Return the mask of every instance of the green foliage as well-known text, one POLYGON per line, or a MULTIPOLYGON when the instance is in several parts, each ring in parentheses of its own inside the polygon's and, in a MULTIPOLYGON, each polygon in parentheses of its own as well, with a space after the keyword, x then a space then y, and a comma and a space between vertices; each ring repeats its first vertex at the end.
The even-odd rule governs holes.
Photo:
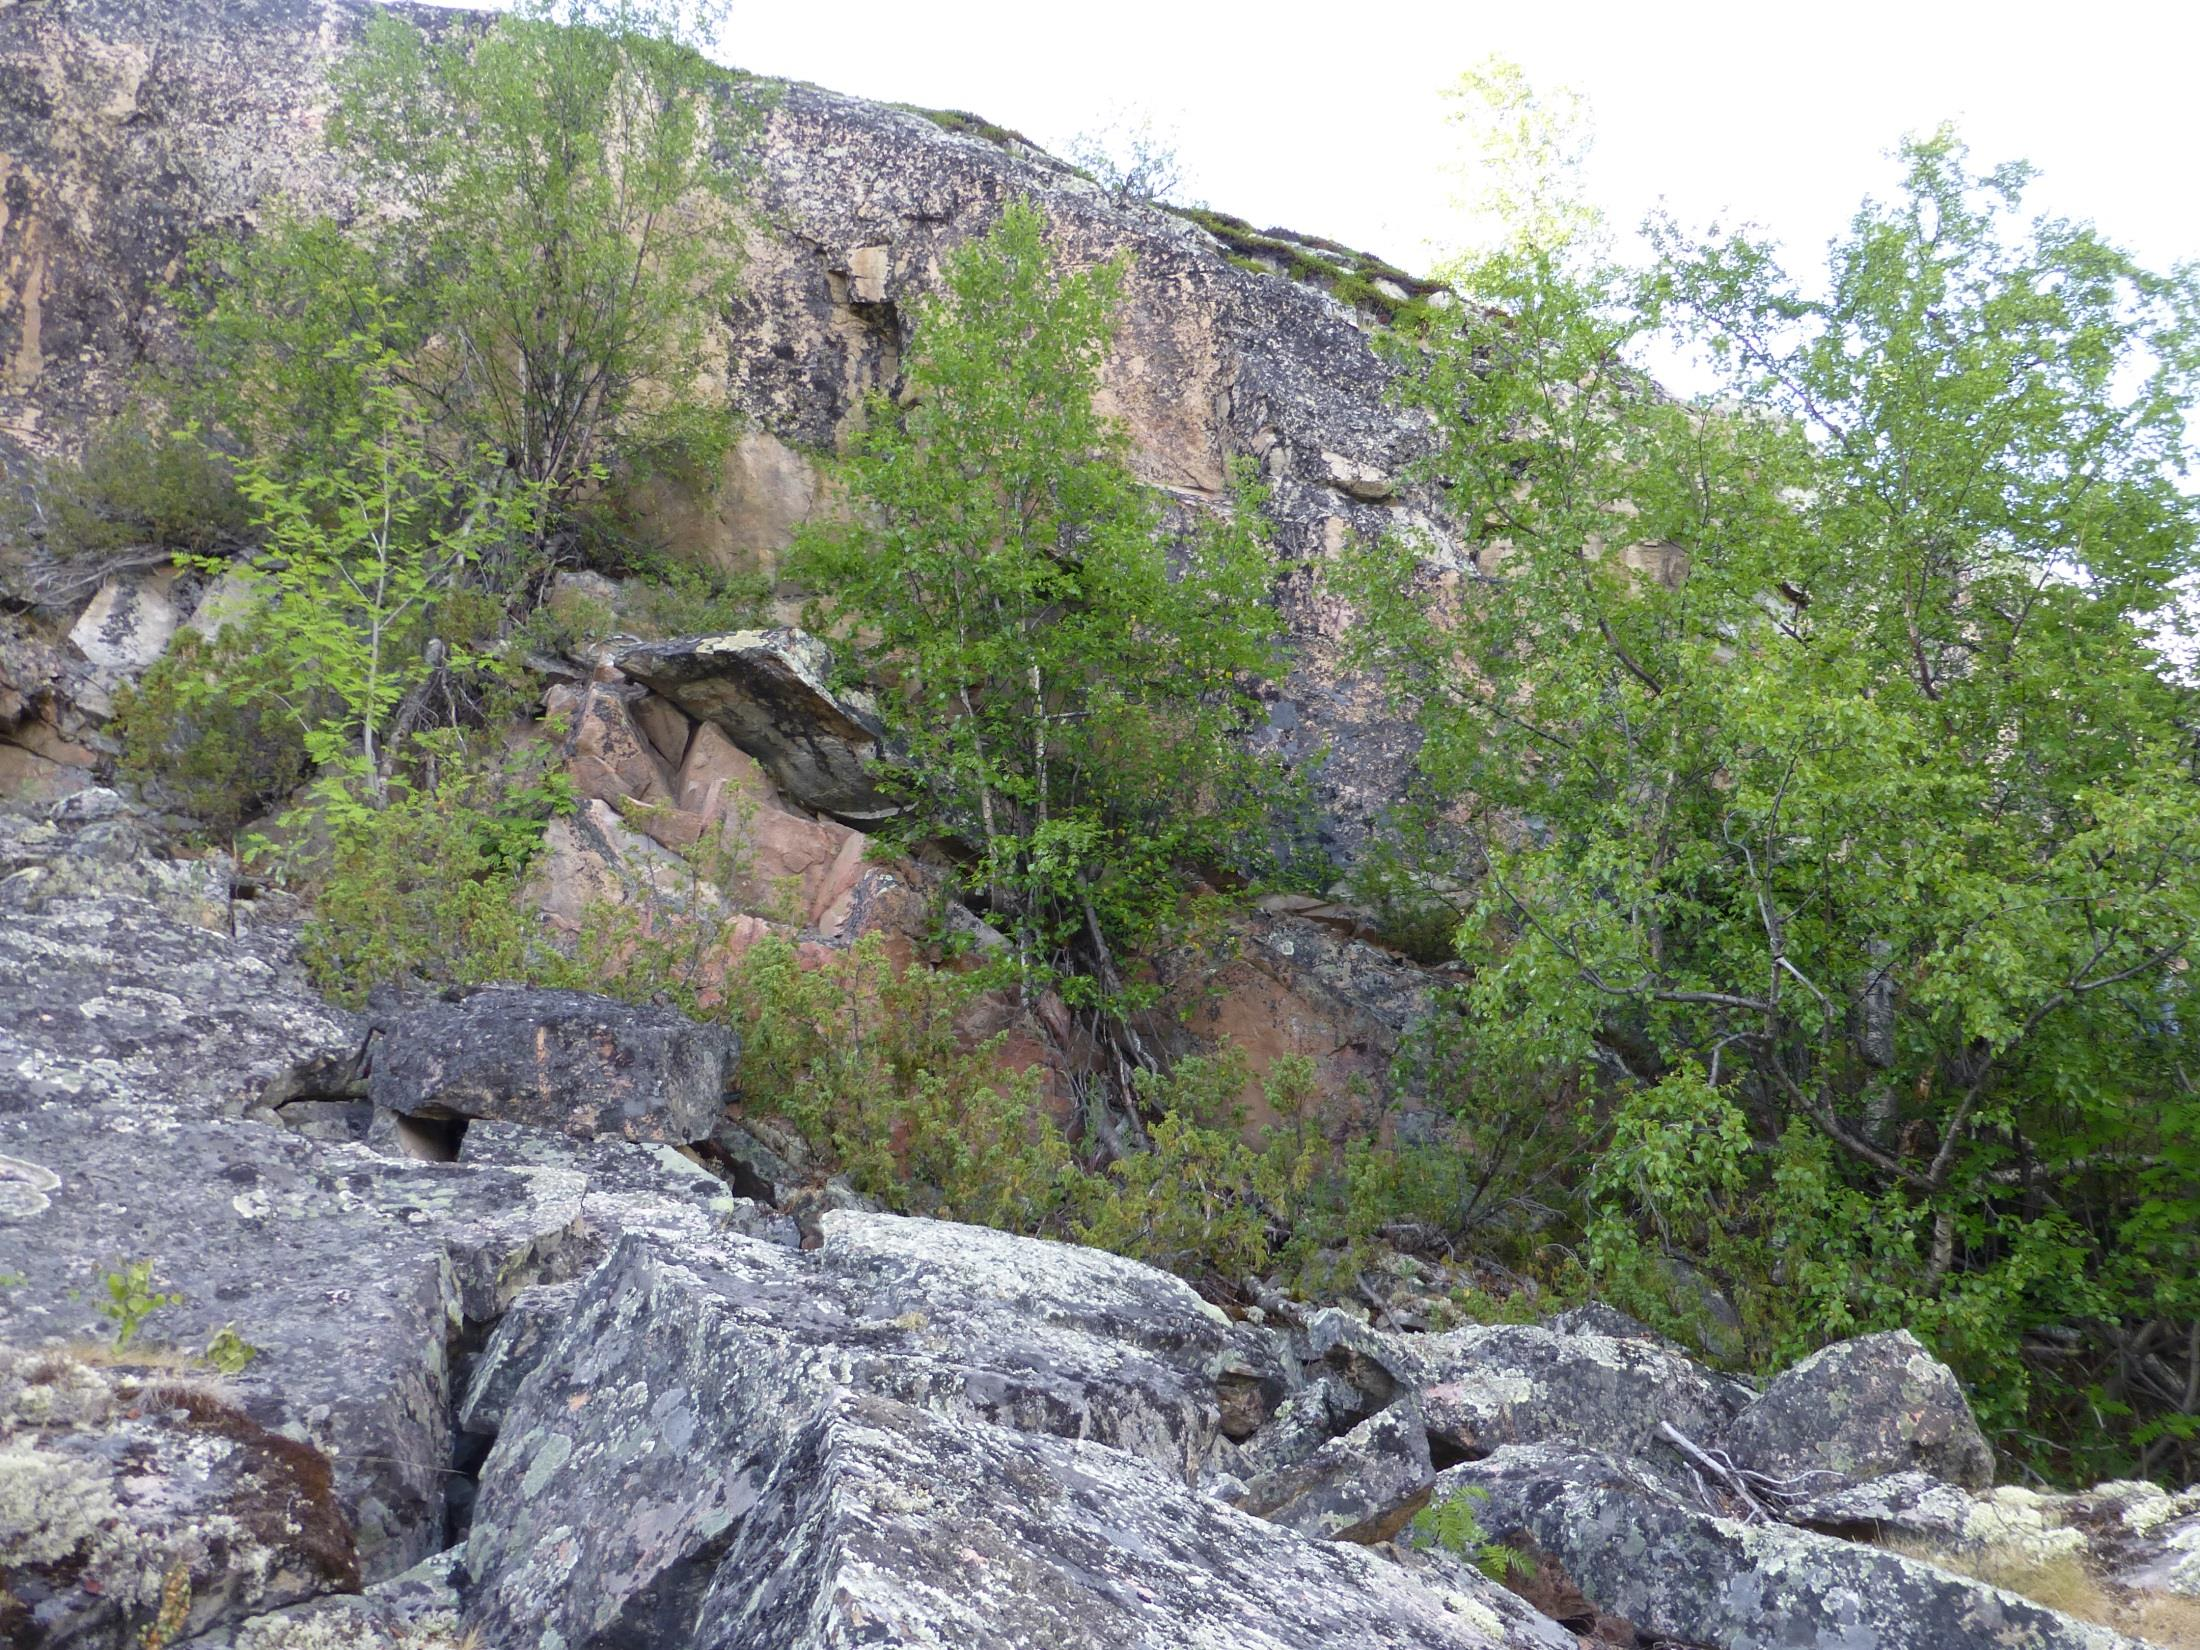
POLYGON ((407 355, 425 399, 447 415, 458 448, 493 447, 519 478, 564 504, 621 448, 676 451, 690 463, 723 450, 732 426, 703 389, 710 326, 736 288, 738 236, 731 221, 756 99, 695 49, 712 36, 724 8, 681 0, 530 0, 480 33, 455 29, 434 40, 392 14, 371 18, 360 45, 337 65, 330 137, 338 152, 399 205, 350 231, 380 290, 402 294, 407 355))
POLYGON ((127 1349, 134 1343, 146 1320, 159 1311, 183 1304, 185 1297, 179 1293, 155 1291, 151 1286, 153 1261, 147 1259, 124 1263, 116 1270, 103 1274, 102 1282, 107 1298, 98 1303, 100 1313, 114 1324, 114 1345, 119 1350, 127 1349))
POLYGON ((1822 293, 1804 291, 1746 237, 1693 243, 1667 225, 1647 279, 1611 269, 1561 191, 1528 188, 1526 229, 1454 271, 1468 302, 1408 370, 1406 394, 1444 433, 1435 473, 1486 537, 1476 581, 1443 580, 1404 542, 1370 548, 1348 583, 1365 617, 1363 658, 1416 700, 1427 740, 1398 845, 1431 884, 1479 890, 1458 931, 1469 986, 1463 1061, 1573 1102, 1581 1149, 1603 1148, 1580 1193, 1598 1285, 1650 1308, 1678 1262, 1732 1296, 1761 1362, 1858 1330, 1909 1324, 1958 1365, 2002 1439, 2052 1471, 2176 1470, 2178 1385, 2130 1375, 2132 1342, 2181 1346, 2200 1311, 2200 1106, 2191 1093, 2186 961, 2200 912, 2192 694, 2150 642, 2200 543, 2200 510, 2178 481, 2200 370, 2200 279, 2150 274, 2081 225, 2018 218, 2022 168, 1977 174, 1946 134, 1910 144, 1899 196, 1861 209, 1822 293), (1698 340, 1733 369, 1719 405, 1666 399, 1625 365, 1630 347, 1661 325, 1698 340))
POLYGON ((812 623, 836 639, 852 672, 890 684, 885 707, 908 756, 900 777, 918 831, 958 835, 974 844, 973 879, 1012 938, 1024 979, 1055 975, 1078 1001, 1123 994, 1111 955, 1146 944, 1176 906, 1180 865, 1255 858, 1272 783, 1230 735, 1252 712, 1246 684, 1278 669, 1260 489, 1241 472, 1234 511, 1198 530, 1172 571, 1156 498, 1129 475, 1125 432, 1093 408, 1100 361, 1114 328, 1122 270, 1116 263, 1068 274, 1055 267, 1036 208, 1015 204, 989 235, 949 258, 940 297, 916 306, 906 408, 876 396, 839 477, 857 511, 849 525, 812 527, 801 536, 790 569, 816 593, 812 623))
POLYGON ((1526 1556, 1516 1549, 1491 1539, 1480 1523, 1477 1509, 1488 1500, 1487 1491, 1471 1484, 1430 1503, 1414 1516, 1412 1528, 1416 1545, 1434 1547, 1471 1560, 1490 1580, 1502 1583, 1515 1575, 1532 1576, 1533 1568, 1526 1556))
POLYGON ((50 463, 36 470, 20 499, 12 487, 0 503, 0 585, 25 598, 56 603, 80 597, 111 569, 157 565, 175 553, 205 553, 243 542, 247 519, 226 460, 196 440, 166 432, 150 407, 135 406, 91 435, 78 461, 50 463))
POLYGON ((729 574, 667 557, 653 557, 634 570, 623 588, 622 626, 642 639, 716 634, 756 627, 768 620, 771 581, 764 574, 729 574))
POLYGON ((755 944, 726 982, 726 1014, 743 1035, 742 1103, 784 1116, 837 1161, 857 1187, 896 1206, 1014 1230, 1039 1231, 1054 1224, 1074 1174, 1066 1143, 1042 1108, 1038 1073, 1006 1071, 999 1060, 1003 1039, 959 1036, 956 1018, 975 996, 974 980, 918 965, 896 970, 876 935, 807 966, 793 945, 773 935, 755 944))
POLYGON ((1004 149, 1024 148, 1036 151, 1039 147, 1021 133, 965 111, 933 109, 907 104, 895 104, 897 108, 919 115, 948 132, 974 137, 1004 149))
POLYGON ((259 1355, 261 1350, 238 1334, 233 1324, 225 1324, 211 1337, 201 1355, 202 1360, 224 1374, 233 1376, 242 1373, 259 1355))
POLYGON ((349 367, 361 353, 373 357, 354 410, 334 416, 320 462, 291 475, 256 457, 241 464, 240 485, 266 544, 264 554, 236 568, 249 586, 254 628, 273 676, 230 681, 233 693, 282 707, 295 721, 307 755, 321 771, 321 795, 331 807, 385 802, 409 700, 440 671, 468 669, 472 661, 435 630, 441 602, 468 568, 532 533, 540 492, 494 472, 457 470, 436 460, 408 395, 398 387, 399 365, 375 336, 364 333, 336 355, 349 367))
POLYGON ((399 980, 442 984, 523 979, 536 967, 534 929, 517 896, 548 819, 573 811, 573 797, 563 774, 485 761, 447 733, 427 742, 418 776, 393 778, 377 807, 358 801, 324 811, 318 823, 325 834, 314 911, 301 940, 301 955, 320 988, 339 1001, 357 1004, 375 984, 399 980))
POLYGON ((248 618, 224 626, 211 641, 189 631, 179 634, 162 657, 135 686, 117 693, 115 725, 121 743, 120 772, 221 838, 292 792, 307 778, 311 767, 300 722, 277 698, 286 682, 285 661, 271 649, 248 618))

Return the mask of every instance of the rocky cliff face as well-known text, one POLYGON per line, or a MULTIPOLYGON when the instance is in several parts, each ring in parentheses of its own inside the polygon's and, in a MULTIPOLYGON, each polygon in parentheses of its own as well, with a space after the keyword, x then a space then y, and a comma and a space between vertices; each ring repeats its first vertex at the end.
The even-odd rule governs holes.
MULTIPOLYGON (((1094 187, 1045 156, 951 131, 920 115, 793 84, 779 89, 761 135, 747 236, 749 286, 725 319, 725 392, 748 429, 710 497, 657 499, 660 524, 687 553, 732 565, 769 565, 818 498, 817 455, 831 451, 866 390, 895 387, 907 307, 935 281, 944 250, 987 229, 1006 201, 1026 196, 1043 207, 1064 256, 1079 263, 1128 254, 1132 267, 1106 394, 1133 434, 1138 469, 1192 511, 1221 505, 1230 460, 1254 460, 1274 491, 1277 594, 1296 644, 1297 669, 1272 703, 1265 738, 1298 758, 1326 750, 1317 781, 1325 848, 1346 855, 1400 782, 1408 735, 1338 664, 1336 619, 1315 594, 1312 573, 1349 536, 1411 521, 1444 538, 1442 524, 1400 479, 1421 433, 1385 401, 1388 374, 1366 334, 1373 321, 1310 285, 1243 267, 1203 228, 1162 210, 1114 207, 1094 187)), ((196 235, 247 228, 268 199, 291 194, 315 209, 344 211, 351 191, 318 146, 325 70, 366 14, 347 0, 43 0, 0 6, 0 454, 16 462, 69 448, 90 420, 115 407, 137 365, 174 347, 161 293, 196 235)))

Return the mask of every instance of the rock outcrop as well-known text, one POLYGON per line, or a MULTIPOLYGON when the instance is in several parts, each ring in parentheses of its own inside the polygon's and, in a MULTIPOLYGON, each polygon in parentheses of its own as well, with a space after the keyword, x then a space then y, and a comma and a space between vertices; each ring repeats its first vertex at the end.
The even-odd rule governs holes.
POLYGON ((1995 1459, 1952 1374, 1905 1330, 1847 1340, 1817 1352, 1777 1378, 1753 1404, 1736 1416, 1719 1441, 1739 1466, 1770 1477, 1802 1480, 1819 1491, 1915 1469, 1971 1489, 1991 1485, 1995 1459))
POLYGON ((2113 1484, 2072 1498, 1960 1487, 1919 1469, 1818 1488, 1770 1468, 1840 1449, 1849 1475, 1895 1454, 1975 1480, 1974 1426, 1948 1373, 1900 1336, 1835 1347, 1756 1395, 1604 1308, 1436 1334, 1378 1329, 1341 1309, 1234 1319, 1167 1273, 1077 1246, 863 1210, 809 1188, 765 1126, 716 1114, 723 1047, 704 1047, 686 1101, 660 1105, 699 1027, 588 998, 493 992, 377 1019, 370 1077, 357 1074, 359 1023, 320 1004, 297 978, 278 911, 202 926, 218 862, 164 859, 146 823, 99 795, 0 830, 24 870, 69 866, 0 936, 46 995, 11 1024, 0 1134, 0 1620, 11 1644, 252 1650, 561 1646, 566 1650, 775 1650, 846 1645, 1565 1647, 1583 1630, 1691 1644, 2123 1650, 2127 1639, 1869 1541, 1903 1539, 1933 1553, 2073 1556, 2133 1599, 2195 1594, 2200 1497, 2113 1484), (1462 1555, 1415 1545, 1415 1514, 1466 1486, 1488 1534, 1536 1553, 1535 1580, 1501 1589, 1462 1555), (472 1112, 447 1161, 422 1161, 381 1099, 472 1112), (117 1029, 114 974, 157 1012, 117 1029), (620 1139, 634 1095, 643 1127, 664 1140, 620 1139))

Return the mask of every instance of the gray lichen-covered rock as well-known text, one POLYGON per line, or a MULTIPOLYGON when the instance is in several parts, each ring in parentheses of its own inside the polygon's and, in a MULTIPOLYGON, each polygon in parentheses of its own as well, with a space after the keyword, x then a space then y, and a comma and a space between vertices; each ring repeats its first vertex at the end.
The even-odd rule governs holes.
POLYGON ((769 1349, 778 1366, 914 1403, 1033 1431, 1094 1439, 1157 1462, 1188 1482, 1212 1456, 1219 1437, 1213 1361, 1223 1334, 1181 1282, 1116 1257, 973 1228, 843 1210, 823 1216, 821 1248, 800 1253, 728 1232, 711 1243, 626 1238, 584 1290, 568 1333, 627 1345, 637 1361, 653 1355, 640 1336, 673 1333, 704 1346, 732 1336, 769 1349), (1153 1280, 1146 1299, 1135 1294, 1138 1272, 1153 1280))
POLYGON ((241 1407, 261 1424, 311 1442, 334 1461, 338 1499, 354 1526, 362 1565, 371 1577, 404 1568, 440 1544, 452 1398, 449 1347, 468 1321, 487 1323, 519 1287, 585 1267, 599 1251, 581 1223, 581 1176, 395 1162, 353 1146, 330 1146, 266 1125, 110 1107, 57 1106, 0 1112, 0 1272, 20 1280, 0 1292, 0 1340, 29 1347, 111 1335, 95 1304, 106 1297, 105 1276, 138 1259, 152 1262, 151 1286, 184 1299, 153 1314, 139 1335, 146 1344, 198 1351, 225 1325, 258 1351, 234 1382, 241 1407))
POLYGON ((360 1592, 319 1597, 308 1602, 254 1616, 229 1629, 221 1629, 192 1640, 186 1650, 484 1650, 478 1637, 468 1635, 460 1622, 461 1599, 454 1581, 456 1553, 448 1550, 360 1592))
POLYGON ((355 1022, 309 993, 293 960, 288 935, 255 929, 235 937, 177 921, 152 904, 131 897, 58 900, 35 911, 0 913, 0 1108, 49 1100, 84 1104, 127 1097, 134 1106, 164 1106, 182 1115, 240 1114, 305 1058, 347 1055, 360 1041, 355 1022))
POLYGON ((1478 1489, 1477 1520, 1496 1539, 1524 1535, 1553 1557, 1595 1605, 1661 1637, 1720 1650, 1758 1650, 1769 1645, 1814 1650, 2140 1650, 2134 1641, 1994 1588, 1869 1546, 1783 1525, 1745 1524, 1708 1514, 1659 1489, 1646 1475, 1608 1457, 1544 1447, 1512 1448, 1439 1475, 1433 1496, 1478 1489))
POLYGON ((783 627, 651 643, 621 653, 618 667, 699 720, 713 724, 770 773, 782 792, 800 805, 852 824, 876 822, 897 812, 896 804, 880 790, 871 767, 882 752, 885 732, 874 705, 862 694, 835 691, 831 685, 832 655, 824 643, 802 631, 783 627))
POLYGON ((1797 1487, 1815 1491, 1917 1469, 1964 1488, 1984 1488, 1993 1482, 1994 1458, 1954 1375, 1905 1329, 1850 1339, 1819 1350, 1776 1378, 1758 1399, 1737 1415, 1718 1440, 1739 1466, 1782 1480, 1815 1473, 1797 1487))
POLYGON ((408 1116, 502 1120, 590 1139, 603 1135, 631 1140, 682 1143, 708 1139, 719 1120, 739 1044, 727 1029, 699 1024, 673 1010, 577 992, 494 988, 412 1010, 380 1028, 371 1056, 370 1093, 376 1107, 408 1116))
POLYGON ((1365 1421, 1343 1436, 1327 1440, 1300 1462, 1259 1475, 1233 1501, 1240 1509, 1311 1536, 1334 1537, 1347 1534, 1386 1537, 1395 1531, 1379 1528, 1388 1516, 1402 1525, 1413 1501, 1434 1479, 1427 1431, 1418 1401, 1409 1396, 1365 1421))
POLYGON ((356 1590, 360 1576, 350 1528, 333 1490, 329 1464, 317 1449, 263 1428, 207 1384, 166 1371, 95 1368, 73 1356, 0 1347, 0 1641, 22 1650, 65 1644, 91 1650, 138 1650, 143 1632, 166 1615, 168 1643, 324 1593, 356 1590))
POLYGON ((475 1582, 467 1622, 498 1646, 820 1649, 858 1643, 969 1647, 1234 1646, 1456 1646, 1549 1642, 1512 1627, 1520 1608, 1486 1587, 1440 1592, 1356 1549, 1306 1541, 1196 1494, 1173 1471, 1119 1450, 989 1426, 970 1415, 991 1400, 973 1367, 958 1403, 905 1403, 840 1384, 877 1371, 855 1346, 837 1356, 805 1356, 775 1325, 713 1308, 709 1296, 728 1281, 702 1266, 674 1266, 629 1245, 589 1285, 560 1346, 521 1388, 485 1470, 466 1565, 475 1582))
POLYGON ((1427 1338, 1422 1351, 1428 1370, 1419 1390, 1431 1434, 1459 1449, 1480 1454, 1507 1443, 1555 1440, 1638 1455, 1652 1454, 1663 1423, 1694 1438, 1708 1436, 1733 1416, 1737 1391, 1685 1356, 1656 1342, 1587 1332, 1560 1333, 1534 1326, 1472 1326, 1427 1338))
POLYGON ((1411 1335, 1382 1332, 1333 1308, 1312 1315, 1298 1339, 1307 1364, 1325 1369, 1363 1396, 1371 1411, 1407 1391, 1418 1395, 1431 1437, 1460 1453, 1479 1456, 1508 1443, 1560 1442, 1635 1455, 1657 1450, 1660 1424, 1671 1424, 1690 1438, 1705 1439, 1724 1427, 1750 1395, 1734 1383, 1713 1375, 1669 1345, 1633 1336, 1619 1338, 1576 1323, 1560 1328, 1481 1324, 1439 1334, 1411 1335))

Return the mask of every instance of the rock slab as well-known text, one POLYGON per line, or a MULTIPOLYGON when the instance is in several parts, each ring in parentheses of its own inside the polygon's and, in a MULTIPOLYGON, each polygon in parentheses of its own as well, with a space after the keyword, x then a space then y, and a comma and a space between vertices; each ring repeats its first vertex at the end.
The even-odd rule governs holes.
POLYGON ((738 1051, 738 1040, 724 1028, 700 1024, 674 1011, 580 992, 494 988, 404 1013, 381 1028, 372 1052, 369 1091, 375 1106, 409 1117, 503 1120, 592 1140, 600 1136, 676 1144, 706 1140, 721 1120, 725 1091, 738 1051))

